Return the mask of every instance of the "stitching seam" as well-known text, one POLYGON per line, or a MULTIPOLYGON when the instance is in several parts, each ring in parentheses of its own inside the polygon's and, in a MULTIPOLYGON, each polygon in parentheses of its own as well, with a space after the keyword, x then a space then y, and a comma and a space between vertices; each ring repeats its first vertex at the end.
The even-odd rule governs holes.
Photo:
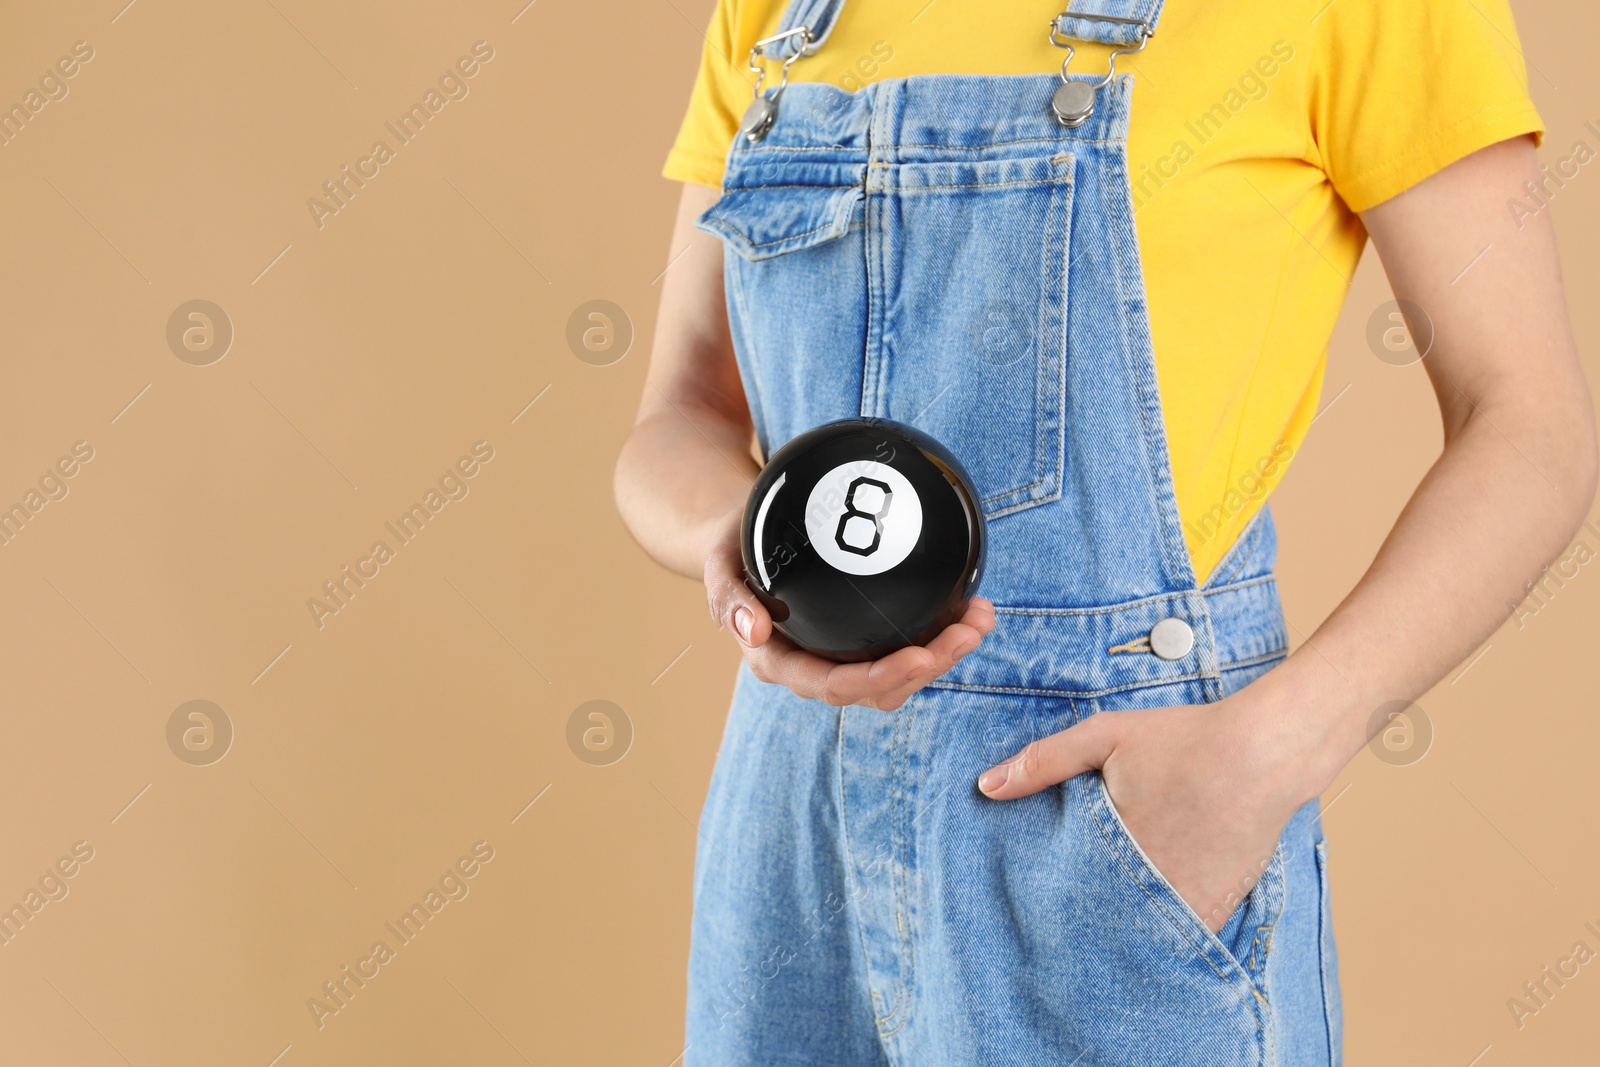
POLYGON ((763 248, 798 240, 805 237, 834 228, 835 224, 831 222, 814 229, 765 242, 751 242, 745 239, 751 248, 763 248))
POLYGON ((917 185, 911 186, 901 185, 895 186, 898 193, 913 193, 930 190, 949 189, 986 188, 1026 185, 1053 184, 1070 184, 1070 179, 1056 176, 1046 178, 1010 180, 1006 181, 917 185))
MULTIPOLYGON (((953 691, 985 692, 1006 695, 1039 695, 1068 698, 1093 698, 1140 689, 1212 678, 1212 673, 1197 671, 1179 675, 1151 678, 1096 690, 1057 689, 1036 687, 988 685, 974 683, 948 682, 938 679, 928 684, 926 688, 953 691)), ((1286 648, 1246 660, 1234 661, 1218 666, 1215 675, 1283 658, 1288 653, 1286 648)))
MULTIPOLYGON (((843 848, 843 864, 845 868, 847 887, 857 883, 849 826, 846 801, 847 792, 844 781, 845 771, 845 739, 846 727, 845 718, 849 711, 848 707, 837 708, 839 725, 836 757, 838 772, 840 816, 840 831, 843 848)), ((862 954, 863 967, 867 969, 867 990, 871 994, 870 960, 859 900, 850 908, 855 925, 862 954)), ((864 901, 867 889, 864 885, 860 900, 864 901)))
POLYGON ((773 190, 800 189, 822 191, 833 193, 855 189, 864 191, 865 187, 862 183, 850 183, 833 185, 809 183, 794 183, 767 185, 745 185, 724 187, 723 193, 728 194, 742 192, 753 193, 773 190))
MULTIPOLYGON (((1109 614, 1156 604, 1183 601, 1188 593, 1173 593, 1143 598, 1108 607, 1075 609, 1024 608, 996 607, 996 613, 1035 616, 1083 616, 1109 614)), ((1202 596, 1208 598, 1224 592, 1230 592, 1275 582, 1275 576, 1267 575, 1228 586, 1220 586, 1206 591, 1202 596)))

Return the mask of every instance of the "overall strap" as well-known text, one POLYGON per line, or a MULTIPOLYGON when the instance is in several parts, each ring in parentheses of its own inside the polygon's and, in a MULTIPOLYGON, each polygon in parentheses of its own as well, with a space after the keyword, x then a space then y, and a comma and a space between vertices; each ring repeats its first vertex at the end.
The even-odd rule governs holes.
MULTIPOLYGON (((846 0, 791 0, 780 23, 779 34, 802 27, 810 30, 810 45, 806 48, 807 53, 815 52, 827 38, 846 0)), ((802 36, 797 34, 777 41, 765 47, 763 54, 769 59, 787 59, 801 49, 802 36)))
MULTIPOLYGON (((1066 10, 1052 20, 1055 34, 1063 38, 1127 47, 1137 45, 1142 37, 1154 32, 1164 7, 1164 0, 1069 0, 1066 10)), ((808 52, 815 52, 829 36, 846 0, 791 0, 780 23, 778 34, 803 27, 811 31, 808 52)), ((763 50, 770 59, 787 59, 801 48, 801 36, 795 35, 774 42, 763 50)))
MULTIPOLYGON (((1121 47, 1137 46, 1142 38, 1154 32, 1164 5, 1164 0, 1069 0, 1066 10, 1055 18, 1052 23, 1053 35, 1061 38, 1101 43, 1121 47)), ((794 7, 806 6, 799 0, 795 0, 794 7)))

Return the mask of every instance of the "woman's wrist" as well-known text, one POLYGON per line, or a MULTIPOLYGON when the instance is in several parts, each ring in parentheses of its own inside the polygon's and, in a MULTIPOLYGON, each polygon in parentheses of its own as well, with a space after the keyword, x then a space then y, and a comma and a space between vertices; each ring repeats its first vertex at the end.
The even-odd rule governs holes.
POLYGON ((1276 668, 1236 694, 1250 735, 1256 739, 1265 773, 1272 778, 1271 787, 1296 807, 1322 794, 1367 742, 1367 725, 1372 710, 1361 688, 1352 679, 1342 676, 1310 646, 1303 646, 1276 668))
POLYGON ((714 552, 723 551, 738 528, 743 514, 743 498, 741 494, 737 504, 712 508, 694 527, 691 538, 702 561, 714 552))

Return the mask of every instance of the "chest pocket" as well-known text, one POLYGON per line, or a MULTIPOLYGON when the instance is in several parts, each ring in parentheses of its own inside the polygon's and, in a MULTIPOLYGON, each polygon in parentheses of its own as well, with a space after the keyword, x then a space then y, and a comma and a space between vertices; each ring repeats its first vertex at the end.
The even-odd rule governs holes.
POLYGON ((886 297, 881 304, 880 341, 868 358, 867 397, 881 414, 917 425, 951 447, 977 481, 985 510, 991 519, 1060 497, 1065 457, 1066 321, 1073 190, 1071 155, 1056 156, 974 162, 904 163, 886 171, 884 186, 868 195, 868 242, 878 244, 886 297))
POLYGON ((729 269, 735 342, 745 341, 746 378, 766 384, 758 421, 780 430, 778 442, 829 418, 858 414, 896 418, 934 435, 957 455, 976 483, 990 519, 1060 498, 1065 461, 1066 301, 1073 186, 1070 154, 1019 159, 842 166, 796 165, 787 175, 769 174, 761 185, 744 184, 749 175, 731 170, 728 192, 700 220, 740 257, 729 269), (803 414, 792 426, 770 401, 780 393, 803 414))
POLYGON ((750 187, 727 188, 722 198, 701 217, 700 227, 720 236, 730 248, 746 261, 758 262, 816 246, 846 235, 850 228, 853 211, 864 193, 859 185, 830 186, 826 185, 775 184, 750 187))

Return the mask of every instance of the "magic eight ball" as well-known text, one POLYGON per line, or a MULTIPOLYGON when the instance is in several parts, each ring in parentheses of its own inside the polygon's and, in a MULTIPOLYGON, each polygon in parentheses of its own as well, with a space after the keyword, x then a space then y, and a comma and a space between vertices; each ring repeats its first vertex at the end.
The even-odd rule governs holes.
POLYGON ((837 661, 852 662, 879 658, 909 645, 923 645, 963 615, 982 575, 985 547, 984 519, 975 485, 952 453, 930 436, 910 426, 886 419, 858 418, 828 423, 797 436, 773 455, 756 480, 744 513, 741 550, 748 583, 768 610, 778 630, 801 648, 837 661))

